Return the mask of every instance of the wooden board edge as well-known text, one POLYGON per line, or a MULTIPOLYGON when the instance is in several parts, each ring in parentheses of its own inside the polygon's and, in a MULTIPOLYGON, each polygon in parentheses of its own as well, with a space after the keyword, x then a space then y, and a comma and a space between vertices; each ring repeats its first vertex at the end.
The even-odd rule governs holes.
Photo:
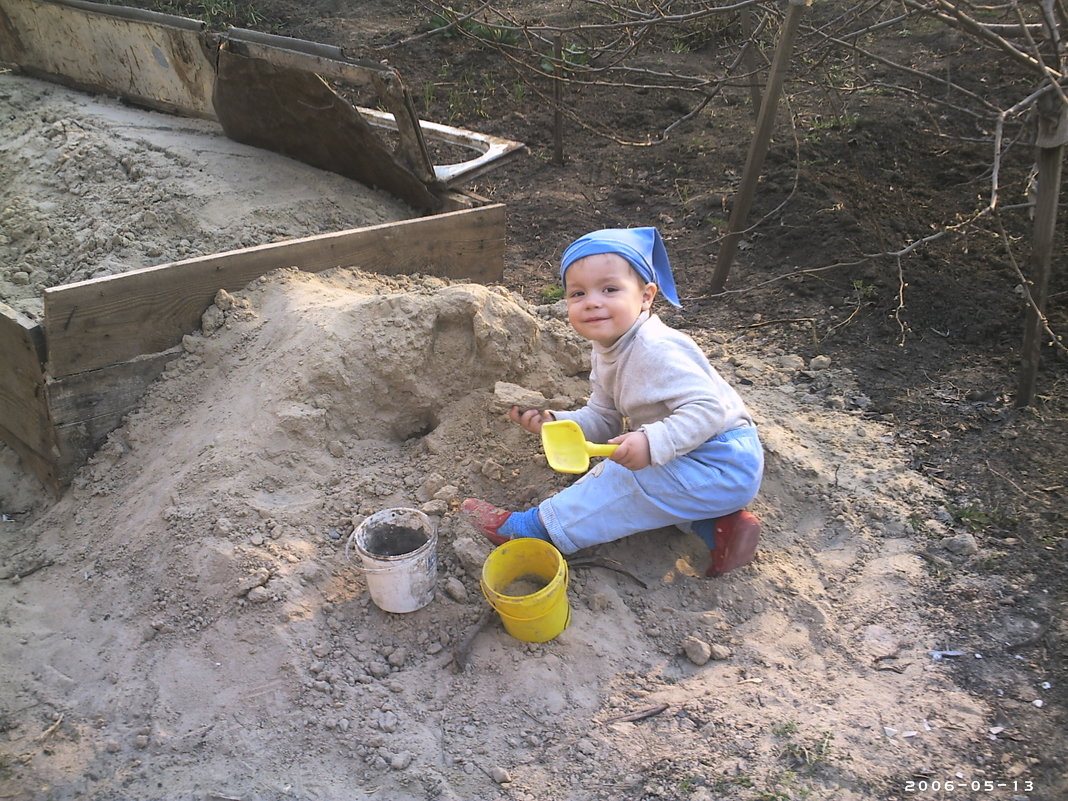
POLYGON ((51 375, 59 377, 118 363, 143 354, 163 351, 179 343, 182 336, 198 329, 201 316, 219 289, 238 292, 258 277, 278 268, 294 266, 312 273, 339 266, 351 266, 382 274, 426 273, 442 277, 494 284, 503 278, 505 235, 505 204, 490 205, 235 250, 44 289, 45 331, 51 375))

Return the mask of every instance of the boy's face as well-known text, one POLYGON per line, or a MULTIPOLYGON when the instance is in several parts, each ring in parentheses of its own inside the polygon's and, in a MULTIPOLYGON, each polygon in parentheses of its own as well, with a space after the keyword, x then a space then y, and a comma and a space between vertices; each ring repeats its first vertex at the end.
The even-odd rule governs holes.
POLYGON ((627 261, 619 255, 610 253, 587 256, 576 261, 567 269, 565 276, 565 295, 570 323, 580 335, 606 347, 615 343, 633 324, 642 311, 650 309, 657 290, 656 284, 644 282, 627 261))

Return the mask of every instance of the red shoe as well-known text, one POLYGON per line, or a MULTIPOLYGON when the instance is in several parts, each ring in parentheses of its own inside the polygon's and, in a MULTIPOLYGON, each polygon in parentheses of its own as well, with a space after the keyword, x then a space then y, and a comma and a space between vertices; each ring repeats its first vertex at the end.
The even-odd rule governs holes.
POLYGON ((511 540, 508 536, 498 534, 498 530, 512 513, 494 506, 486 502, 472 498, 467 498, 461 503, 460 510, 463 517, 478 531, 497 547, 511 540))
POLYGON ((762 525, 754 515, 744 509, 716 520, 715 531, 715 547, 711 554, 711 562, 705 574, 709 577, 716 577, 749 563, 754 558, 762 525))

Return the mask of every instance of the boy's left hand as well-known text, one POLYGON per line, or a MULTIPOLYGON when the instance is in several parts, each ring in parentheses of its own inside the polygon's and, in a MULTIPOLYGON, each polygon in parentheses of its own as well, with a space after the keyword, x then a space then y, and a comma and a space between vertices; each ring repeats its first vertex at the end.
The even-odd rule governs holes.
POLYGON ((651 462, 650 448, 647 435, 642 431, 633 431, 608 440, 609 444, 618 444, 619 446, 608 458, 631 470, 639 470, 649 466, 651 462))

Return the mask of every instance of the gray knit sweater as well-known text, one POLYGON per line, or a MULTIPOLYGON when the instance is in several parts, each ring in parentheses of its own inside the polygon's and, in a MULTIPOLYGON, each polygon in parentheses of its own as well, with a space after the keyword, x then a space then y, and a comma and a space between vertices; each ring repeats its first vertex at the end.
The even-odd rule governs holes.
POLYGON ((643 430, 649 439, 652 465, 661 465, 687 453, 706 441, 727 431, 753 424, 752 418, 738 394, 711 365, 702 351, 689 336, 664 324, 657 315, 643 312, 633 326, 609 348, 593 343, 590 399, 586 406, 578 411, 553 411, 554 418, 576 420, 589 441, 603 442, 628 430, 643 430))

